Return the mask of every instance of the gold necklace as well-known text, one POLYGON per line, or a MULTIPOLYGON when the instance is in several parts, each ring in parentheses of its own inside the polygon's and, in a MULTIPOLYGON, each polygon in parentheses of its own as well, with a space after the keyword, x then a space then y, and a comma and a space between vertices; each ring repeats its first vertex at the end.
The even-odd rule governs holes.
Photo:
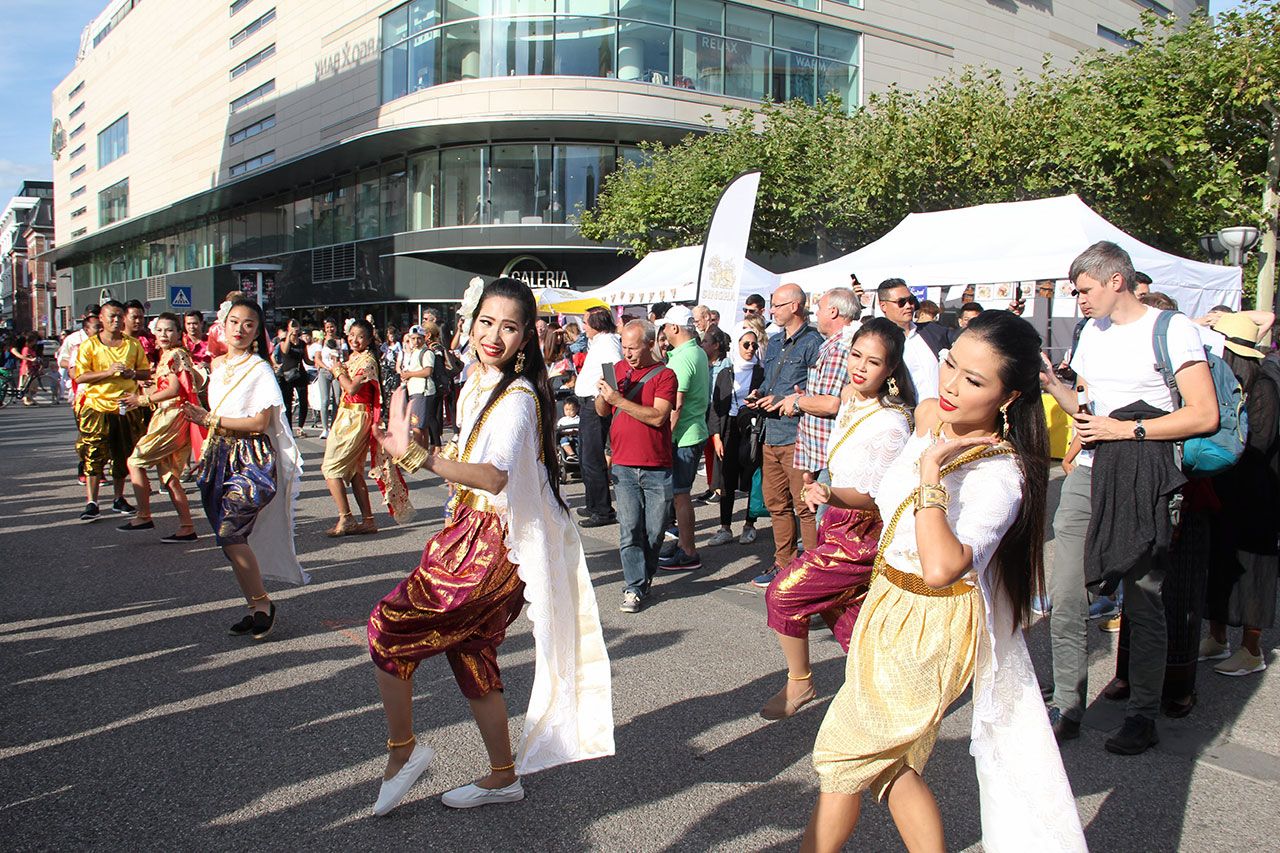
POLYGON ((232 363, 229 356, 224 358, 220 366, 222 371, 221 380, 224 383, 229 383, 237 372, 240 367, 248 363, 254 357, 252 353, 245 353, 244 357, 239 361, 232 363))

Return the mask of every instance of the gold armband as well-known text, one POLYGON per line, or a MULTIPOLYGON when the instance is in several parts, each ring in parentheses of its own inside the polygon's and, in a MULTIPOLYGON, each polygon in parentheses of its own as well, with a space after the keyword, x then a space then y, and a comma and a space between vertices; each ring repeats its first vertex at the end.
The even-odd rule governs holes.
POLYGON ((394 460, 395 464, 408 472, 413 473, 419 470, 426 464, 429 454, 427 450, 417 443, 411 441, 408 449, 399 457, 394 460))
POLYGON ((439 454, 441 458, 451 461, 457 461, 459 457, 459 450, 456 438, 446 443, 440 451, 439 454))
POLYGON ((930 508, 939 508, 945 513, 949 506, 950 496, 945 487, 940 484, 921 484, 915 491, 915 512, 930 508))

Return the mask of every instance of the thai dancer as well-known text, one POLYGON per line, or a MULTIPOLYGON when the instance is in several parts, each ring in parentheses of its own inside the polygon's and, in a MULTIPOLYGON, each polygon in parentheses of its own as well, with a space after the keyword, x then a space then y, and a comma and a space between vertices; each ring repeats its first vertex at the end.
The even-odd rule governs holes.
POLYGON ((987 311, 975 318, 947 354, 941 368, 939 397, 917 407, 916 432, 882 478, 877 503, 885 519, 874 578, 851 635, 845 683, 831 704, 818 735, 813 758, 822 789, 800 849, 834 851, 843 846, 857 824, 863 791, 885 800, 908 850, 945 850, 941 813, 922 775, 948 706, 974 682, 972 742, 980 787, 984 850, 1085 850, 1085 841, 1021 630, 1029 622, 1031 597, 1043 589, 1043 542, 1048 440, 1039 387, 1040 339, 1029 323, 1005 311, 987 311))
POLYGON ((911 408, 915 403, 914 387, 903 359, 906 338, 900 328, 885 318, 874 318, 863 324, 851 341, 847 364, 850 381, 841 394, 842 402, 829 440, 828 461, 832 485, 814 482, 805 487, 805 500, 813 507, 828 504, 819 533, 819 546, 801 555, 775 577, 766 590, 767 623, 777 634, 788 667, 787 684, 763 708, 760 715, 772 721, 790 716, 818 695, 810 673, 809 624, 811 615, 820 614, 847 653, 852 628, 870 580, 882 523, 875 501, 884 472, 900 454, 911 433, 911 408))
POLYGON ((267 359, 268 345, 262 309, 255 301, 239 297, 230 306, 223 325, 228 354, 213 359, 208 389, 209 411, 187 401, 182 408, 188 419, 209 429, 197 479, 205 512, 215 532, 217 542, 232 565, 237 583, 248 605, 250 613, 230 627, 230 633, 264 640, 276 624, 276 609, 263 584, 264 575, 296 585, 310 580, 297 561, 293 540, 294 506, 301 486, 301 458, 285 418, 280 386, 267 359))
POLYGON ((406 396, 399 391, 391 407, 389 430, 382 439, 389 452, 409 471, 422 467, 452 483, 456 489, 444 528, 428 540, 419 566, 372 610, 368 626, 369 646, 388 723, 388 760, 374 814, 383 816, 399 803, 433 758, 434 749, 416 742, 412 714, 412 675, 422 661, 443 652, 471 709, 487 751, 489 773, 442 796, 445 805, 459 809, 523 799, 522 775, 563 763, 613 754, 613 733, 609 663, 580 540, 559 493, 553 406, 546 369, 533 325, 538 313, 532 292, 521 282, 501 277, 486 286, 471 319, 470 342, 479 362, 459 395, 457 442, 436 455, 410 440, 406 396), (535 643, 535 674, 518 757, 512 751, 497 649, 527 599, 535 643))
POLYGON ((197 541, 187 497, 181 481, 192 456, 200 456, 206 430, 188 419, 183 410, 183 404, 199 405, 198 393, 205 381, 183 344, 179 317, 165 311, 152 323, 159 354, 158 364, 153 376, 155 389, 142 393, 130 393, 124 398, 128 409, 143 407, 152 410, 148 430, 138 442, 127 462, 137 508, 136 518, 117 528, 124 532, 155 529, 150 506, 150 483, 146 468, 155 467, 162 485, 168 492, 179 519, 178 531, 161 538, 166 544, 197 541))

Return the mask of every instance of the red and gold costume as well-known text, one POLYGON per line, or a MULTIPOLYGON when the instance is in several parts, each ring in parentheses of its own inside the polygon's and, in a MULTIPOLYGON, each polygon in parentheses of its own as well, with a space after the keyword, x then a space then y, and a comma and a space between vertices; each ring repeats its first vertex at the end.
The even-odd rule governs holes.
POLYGON ((198 457, 201 453, 206 432, 204 428, 191 423, 182 412, 182 403, 199 405, 198 390, 199 375, 195 372, 190 355, 184 350, 179 348, 165 351, 161 354, 154 378, 157 394, 176 385, 180 389, 177 397, 167 399, 157 404, 151 416, 147 432, 138 440, 128 461, 130 466, 140 468, 156 467, 162 483, 181 476, 193 454, 198 457))

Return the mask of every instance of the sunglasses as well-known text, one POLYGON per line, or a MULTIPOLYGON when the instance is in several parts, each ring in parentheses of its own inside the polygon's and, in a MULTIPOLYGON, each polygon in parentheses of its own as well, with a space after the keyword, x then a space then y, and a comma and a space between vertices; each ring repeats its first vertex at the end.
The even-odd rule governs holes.
POLYGON ((890 300, 882 300, 882 304, 896 305, 897 307, 902 308, 911 305, 913 306, 917 304, 917 300, 915 296, 911 296, 890 300))
POLYGON ((744 314, 747 316, 754 316, 758 314, 759 310, 753 306, 748 307, 744 308, 744 314))
POLYGON ((756 350, 760 347, 758 343, 750 342, 743 342, 739 345, 744 349, 751 350, 756 350))
POLYGON ((790 300, 779 303, 775 302, 771 303, 771 308, 775 310, 783 306, 797 304, 799 300, 790 300))

